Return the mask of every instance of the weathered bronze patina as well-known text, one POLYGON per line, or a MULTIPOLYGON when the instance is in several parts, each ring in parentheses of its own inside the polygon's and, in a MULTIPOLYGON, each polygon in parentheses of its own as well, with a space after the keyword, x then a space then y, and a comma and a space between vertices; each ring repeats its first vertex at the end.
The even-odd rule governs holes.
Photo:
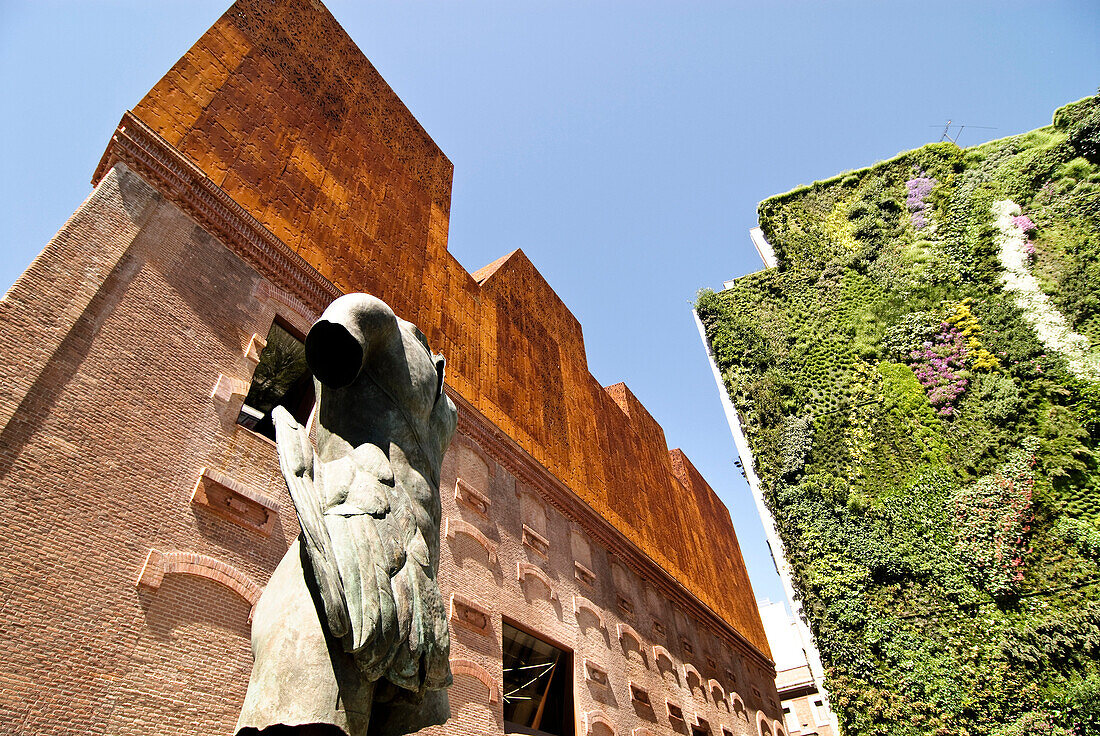
POLYGON ((443 456, 456 427, 457 410, 444 392, 444 358, 431 352, 422 333, 374 296, 351 293, 332 302, 306 338, 307 360, 316 380, 317 398, 309 428, 302 427, 281 407, 274 410, 280 463, 303 530, 275 571, 255 608, 252 631, 254 666, 237 734, 290 733, 402 734, 445 721, 450 713, 445 689, 450 685, 448 620, 437 582, 440 517, 439 476, 443 456))

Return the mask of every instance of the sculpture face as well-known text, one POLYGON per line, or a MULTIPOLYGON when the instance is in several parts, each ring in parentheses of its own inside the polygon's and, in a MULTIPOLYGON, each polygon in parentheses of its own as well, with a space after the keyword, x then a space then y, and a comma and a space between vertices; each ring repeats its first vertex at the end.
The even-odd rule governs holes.
POLYGON ((450 684, 448 623, 437 583, 440 514, 439 475, 443 455, 456 427, 457 411, 443 390, 444 360, 431 352, 422 334, 377 298, 352 293, 334 301, 310 331, 306 341, 307 358, 317 381, 316 446, 284 409, 274 411, 280 462, 303 532, 274 573, 253 614, 254 668, 237 733, 255 733, 271 725, 330 724, 353 736, 369 733, 401 734, 443 721, 449 715, 444 689, 450 684))

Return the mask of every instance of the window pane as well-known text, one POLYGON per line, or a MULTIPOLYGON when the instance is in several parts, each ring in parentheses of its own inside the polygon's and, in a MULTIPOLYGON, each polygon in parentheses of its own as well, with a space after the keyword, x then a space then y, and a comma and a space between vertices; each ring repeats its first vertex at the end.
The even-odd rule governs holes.
POLYGON ((314 401, 313 380, 306 361, 304 343, 277 323, 273 323, 267 337, 267 342, 253 375, 249 391, 238 419, 238 423, 270 438, 275 439, 274 427, 270 415, 275 406, 284 405, 299 423, 306 423, 314 401))
POLYGON ((573 734, 572 673, 571 654, 523 632, 504 622, 502 626, 504 682, 504 718, 508 732, 553 734, 557 736, 564 736, 573 734))

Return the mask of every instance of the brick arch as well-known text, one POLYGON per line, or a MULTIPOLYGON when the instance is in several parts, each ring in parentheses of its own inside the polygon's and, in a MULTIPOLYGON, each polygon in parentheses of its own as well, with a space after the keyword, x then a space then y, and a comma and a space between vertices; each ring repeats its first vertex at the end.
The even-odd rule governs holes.
POLYGON ((690 692, 692 689, 692 677, 696 680, 700 689, 703 690, 705 681, 698 670, 694 665, 685 662, 683 665, 684 675, 684 681, 690 692))
MULTIPOLYGON (((277 316, 303 335, 307 333, 314 322, 320 317, 320 313, 287 290, 273 284, 266 279, 262 279, 253 287, 253 295, 259 300, 266 301, 273 309, 271 316, 272 320, 277 316)), ((334 291, 326 296, 329 301, 336 298, 339 294, 333 286, 334 291)))
POLYGON ((578 594, 573 595, 574 613, 579 619, 581 609, 586 610, 598 620, 601 628, 606 628, 601 610, 590 600, 578 594))
POLYGON ((734 712, 739 712, 745 714, 747 721, 747 710, 743 700, 739 694, 731 690, 729 697, 731 707, 734 712))
POLYGON ((716 701, 726 702, 726 694, 724 689, 718 681, 714 679, 710 679, 707 684, 712 698, 716 701), (715 694, 716 689, 719 694, 716 698, 715 694))
POLYGON ((588 735, 594 734, 596 725, 601 725, 608 729, 613 736, 617 733, 611 721, 600 711, 589 711, 585 713, 586 733, 588 735))
POLYGON ((490 565, 497 565, 497 545, 490 540, 473 524, 462 519, 454 518, 447 518, 445 522, 445 536, 449 539, 454 539, 457 533, 461 533, 471 537, 487 551, 487 560, 490 565))
POLYGON ((491 706, 500 702, 499 688, 490 673, 481 665, 469 659, 456 658, 449 661, 453 675, 470 675, 481 682, 488 688, 488 702, 491 706))
POLYGON ((766 716, 763 711, 757 711, 757 724, 759 736, 772 736, 773 733, 766 716))
POLYGON ((520 561, 517 564, 517 579, 522 582, 526 577, 531 576, 538 578, 548 589, 550 600, 558 600, 558 595, 553 586, 550 578, 542 569, 533 564, 520 561))
POLYGON ((617 632, 618 638, 621 642, 625 636, 634 640, 639 651, 641 651, 644 644, 638 633, 629 624, 621 623, 617 625, 617 632))
POLYGON ((663 646, 658 644, 659 645, 654 645, 652 650, 654 662, 659 665, 660 658, 663 656, 674 669, 675 663, 669 651, 663 646))
POLYGON ((217 582, 234 591, 254 607, 263 590, 248 575, 226 563, 206 555, 176 551, 170 552, 163 552, 153 549, 148 553, 137 583, 140 587, 158 590, 166 574, 188 574, 206 578, 217 582))

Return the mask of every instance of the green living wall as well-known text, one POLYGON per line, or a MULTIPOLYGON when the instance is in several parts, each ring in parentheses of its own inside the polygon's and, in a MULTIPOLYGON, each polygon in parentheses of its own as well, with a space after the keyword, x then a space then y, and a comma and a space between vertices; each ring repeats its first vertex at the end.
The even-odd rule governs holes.
POLYGON ((740 279, 723 292, 701 291, 696 306, 726 386, 739 412, 823 662, 834 706, 847 734, 957 734, 1100 733, 1100 224, 1100 95, 1060 108, 1051 127, 963 150, 950 143, 931 144, 890 160, 766 200, 759 207, 760 224, 781 265, 740 279))

